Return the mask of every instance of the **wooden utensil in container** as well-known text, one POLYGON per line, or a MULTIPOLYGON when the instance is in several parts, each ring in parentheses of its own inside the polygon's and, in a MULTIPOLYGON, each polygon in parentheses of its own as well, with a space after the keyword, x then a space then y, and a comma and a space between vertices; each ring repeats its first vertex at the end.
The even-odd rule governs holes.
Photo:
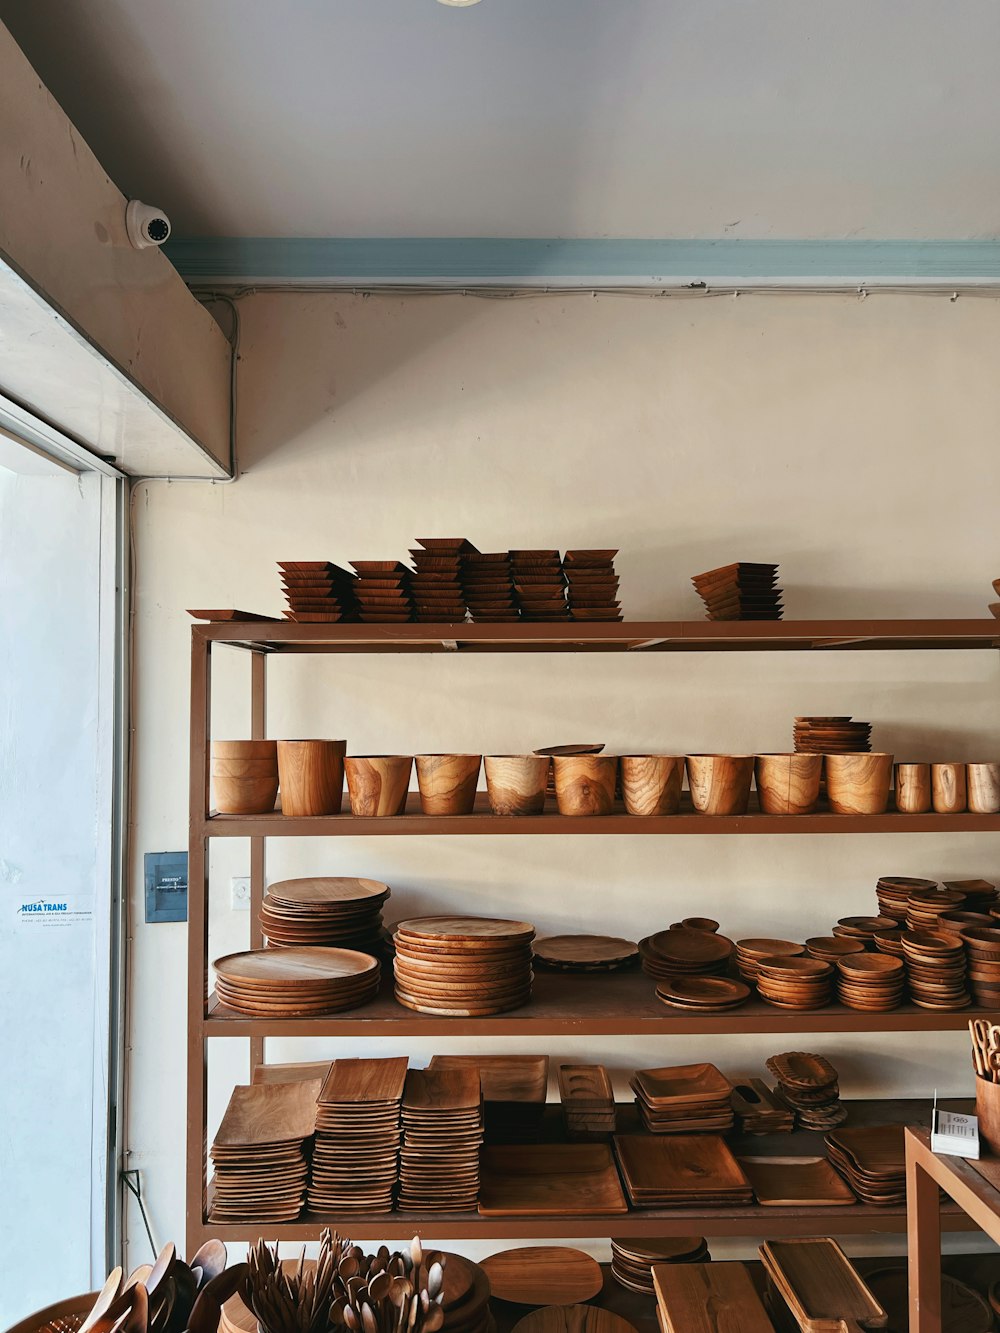
POLYGON ((627 755, 620 758, 622 791, 626 810, 631 815, 645 816, 675 814, 679 808, 684 767, 684 757, 663 755, 627 755))
POLYGON ((251 741, 213 741, 211 747, 211 772, 217 810, 224 814, 263 814, 273 810, 278 789, 277 743, 273 740, 251 741))
POLYGON ((895 803, 898 810, 904 813, 925 813, 931 809, 931 772, 929 763, 897 763, 895 767, 895 803))
POLYGON ((405 810, 413 761, 412 756, 382 755, 378 756, 353 756, 345 758, 344 765, 352 813, 357 816, 372 817, 400 816, 405 810))
POLYGON ((961 763, 931 763, 931 781, 933 810, 937 813, 950 814, 959 813, 965 810, 967 805, 966 766, 961 763))
POLYGON ((966 777, 968 809, 974 813, 987 814, 1000 812, 1000 762, 987 762, 985 763, 971 763, 966 766, 966 777))
POLYGON ((466 754, 427 754, 415 756, 415 760, 422 812, 426 815, 465 815, 473 812, 482 756, 466 754))
POLYGON ((495 815, 534 815, 542 813, 551 764, 550 757, 533 754, 518 755, 499 755, 485 756, 484 763, 488 797, 491 809, 495 815))
POLYGON ((346 741, 342 740, 282 740, 277 743, 277 756, 283 815, 299 817, 339 814, 342 806, 346 741))
POLYGON ((893 767, 893 755, 884 753, 826 754, 825 765, 828 798, 831 810, 838 814, 861 815, 875 815, 884 813, 887 806, 893 767))
POLYGON ((766 814, 785 815, 807 814, 814 810, 818 799, 822 774, 823 758, 820 754, 793 753, 789 754, 768 754, 755 756, 754 764, 757 790, 761 812, 766 814))
POLYGON ((618 766, 618 757, 599 754, 559 755, 553 757, 556 794, 559 814, 569 816, 609 815, 613 808, 618 766))
POLYGON ((739 815, 746 814, 754 768, 754 755, 741 755, 698 754, 685 756, 692 801, 696 812, 711 815, 739 815))

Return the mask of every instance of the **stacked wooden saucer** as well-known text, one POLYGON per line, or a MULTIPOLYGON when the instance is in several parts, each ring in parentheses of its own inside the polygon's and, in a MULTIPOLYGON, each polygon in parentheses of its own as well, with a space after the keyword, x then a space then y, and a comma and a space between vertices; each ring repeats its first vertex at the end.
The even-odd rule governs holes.
POLYGON ((520 618, 514 586, 509 552, 467 554, 462 559, 461 580, 463 598, 475 623, 499 623, 516 621, 520 618))
POLYGON ((906 924, 910 931, 935 931, 937 927, 937 918, 942 912, 966 910, 966 894, 936 885, 934 887, 915 890, 910 894, 907 907, 906 924))
POLYGON ((971 879, 967 880, 947 881, 943 884, 945 889, 960 892, 965 896, 964 910, 985 913, 995 909, 1000 900, 996 885, 983 879, 971 879))
POLYGON ((725 1012, 739 1007, 749 999, 751 994, 750 986, 744 982, 721 976, 674 976, 657 982, 656 996, 664 1003, 671 1007, 693 1013, 725 1012))
POLYGON ((848 1112, 839 1099, 839 1079, 837 1071, 825 1057, 808 1052, 787 1052, 769 1058, 765 1064, 777 1081, 776 1095, 794 1112, 800 1128, 814 1130, 826 1130, 843 1123, 848 1112))
POLYGON ((417 539, 419 549, 409 551, 414 569, 409 581, 410 590, 415 609, 415 620, 422 622, 451 623, 466 620, 466 606, 462 584, 462 568, 465 555, 476 553, 476 548, 464 538, 439 538, 435 539, 417 539))
POLYGON ((614 558, 619 552, 615 549, 602 550, 575 550, 565 552, 563 566, 568 585, 567 597, 571 618, 580 621, 621 621, 623 617, 617 598, 619 583, 614 566, 614 558))
POLYGON ((398 1153, 401 1137, 400 1110, 407 1067, 407 1057, 387 1059, 342 1059, 334 1062, 319 1095, 316 1117, 316 1133, 308 1193, 309 1211, 320 1214, 391 1212, 398 1179, 398 1153))
POLYGON ((288 606, 284 618, 294 621, 308 623, 334 622, 356 619, 358 610, 355 594, 356 576, 329 561, 278 561, 283 589, 288 606))
POLYGON ((359 619, 365 623, 395 623, 408 622, 413 619, 413 606, 410 590, 410 573, 402 563, 392 560, 363 560, 350 562, 358 575, 355 587, 355 594, 360 607, 359 619))
POLYGON ((855 721, 848 717, 819 717, 805 716, 794 718, 793 741, 795 752, 830 754, 869 752, 871 748, 872 723, 855 721))
POLYGON ((603 1065, 563 1064, 558 1067, 558 1083, 567 1137, 572 1140, 606 1138, 616 1130, 616 1106, 613 1088, 606 1070, 603 1065))
POLYGON ((993 929, 997 925, 995 916, 984 913, 958 910, 939 913, 935 929, 939 932, 950 934, 964 940, 964 935, 967 930, 975 928, 993 929))
POLYGON ((399 1003, 418 1012, 451 1016, 486 1016, 519 1007, 530 1000, 532 978, 531 951, 534 929, 529 923, 502 919, 455 916, 439 916, 405 920, 395 927, 395 994, 399 1003))
POLYGON ((373 880, 343 877, 316 877, 280 881, 270 885, 261 907, 260 922, 264 934, 272 946, 333 946, 372 952, 379 946, 383 926, 381 909, 391 893, 385 884, 373 880))
POLYGON ((880 916, 854 916, 840 919, 833 928, 832 934, 836 937, 860 940, 868 950, 883 931, 891 930, 897 928, 897 923, 893 918, 880 916))
POLYGON ((710 1262, 710 1258, 706 1238, 693 1236, 680 1237, 611 1239, 611 1271, 616 1280, 624 1287, 643 1294, 656 1295, 651 1271, 654 1265, 710 1262))
POLYGON ((840 959, 865 952, 865 943, 863 939, 843 936, 826 936, 807 939, 805 943, 806 954, 836 965, 840 959))
POLYGON ((211 1190, 210 1219, 214 1222, 270 1222, 291 1221, 297 1219, 304 1203, 308 1170, 307 1144, 315 1131, 316 1101, 321 1085, 319 1080, 235 1087, 210 1153, 215 1169, 211 1190))
POLYGON ((532 621, 556 621, 570 619, 565 594, 565 578, 559 550, 510 550, 511 571, 521 619, 532 621))
POLYGON ((759 959, 756 982, 759 995, 768 1003, 780 1008, 799 1010, 811 1010, 823 1007, 831 1002, 835 970, 831 964, 820 959, 809 957, 779 957, 759 959))
POLYGON ((877 881, 876 892, 880 916, 891 918, 901 925, 906 921, 910 894, 918 890, 935 889, 938 882, 927 879, 899 876, 883 876, 877 881))
POLYGON ((473 1068, 460 1069, 412 1070, 407 1074, 402 1104, 403 1139, 400 1161, 400 1189, 398 1206, 402 1210, 425 1211, 466 1211, 476 1208, 479 1194, 479 1150, 483 1142, 482 1094, 478 1071, 473 1068))
POLYGON ((712 1063, 637 1070, 629 1081, 636 1096, 636 1105, 646 1129, 654 1134, 686 1134, 702 1132, 725 1132, 733 1127, 734 1115, 731 1103, 732 1085, 712 1063))
POLYGON ((873 942, 877 952, 900 958, 904 957, 902 938, 908 933, 904 925, 897 928, 877 931, 873 936, 873 942))
POLYGON ((640 940, 638 946, 644 971, 658 979, 725 974, 734 951, 733 941, 721 935, 681 928, 671 928, 640 940))
POLYGON ((534 941, 533 954, 536 965, 549 970, 564 972, 613 972, 630 968, 639 961, 638 945, 624 938, 595 935, 574 934, 541 938, 534 941))
POLYGON ((371 1001, 377 995, 380 981, 380 964, 374 957, 358 951, 323 947, 288 948, 247 951, 229 955, 214 961, 218 999, 231 1008, 248 1015, 267 1017, 318 1015, 357 1007, 371 1001))
POLYGON ((906 976, 911 999, 919 1007, 934 1010, 955 1010, 967 1008, 971 1003, 971 997, 966 987, 966 957, 962 942, 952 935, 940 932, 908 931, 901 937, 906 967, 906 976))
POLYGON ((897 1008, 902 1001, 905 985, 905 968, 903 960, 883 953, 863 954, 840 958, 837 963, 838 974, 837 983, 838 998, 845 1006, 863 1011, 884 1012, 897 1008))
POLYGON ((992 1009, 1000 1007, 1000 929, 994 927, 974 927, 966 929, 963 936, 967 958, 968 982, 978 1005, 992 1009))
POLYGON ((826 1143, 829 1160, 842 1175, 862 1202, 882 1206, 899 1206, 906 1202, 904 1128, 902 1124, 849 1127, 827 1134, 826 1143))
POLYGON ((806 952, 806 945, 785 940, 762 938, 749 938, 736 941, 735 945, 737 969, 743 980, 752 985, 756 983, 758 966, 761 959, 767 958, 803 956, 806 952))
POLYGON ((737 562, 692 577, 692 583, 708 609, 706 618, 712 621, 753 620, 779 620, 782 616, 782 589, 777 586, 777 564, 737 562))

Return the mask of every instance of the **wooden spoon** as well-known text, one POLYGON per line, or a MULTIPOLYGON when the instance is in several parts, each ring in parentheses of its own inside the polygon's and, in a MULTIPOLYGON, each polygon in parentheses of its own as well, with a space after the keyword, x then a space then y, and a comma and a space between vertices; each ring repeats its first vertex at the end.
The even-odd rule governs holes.
POLYGON ((227 1257, 227 1248, 221 1240, 215 1239, 210 1239, 199 1248, 189 1262, 191 1268, 200 1267, 203 1273, 203 1284, 212 1280, 226 1269, 227 1257))
POLYGON ((109 1275, 90 1312, 80 1327, 79 1333, 86 1333, 98 1319, 104 1315, 120 1293, 122 1282, 123 1270, 120 1266, 113 1269, 109 1275))
MULTIPOLYGON (((239 1291, 249 1270, 247 1263, 240 1263, 218 1273, 208 1282, 198 1295, 187 1322, 188 1333, 216 1333, 221 1315, 223 1304, 239 1291)), ((209 1242, 209 1244, 221 1244, 221 1242, 209 1242)))

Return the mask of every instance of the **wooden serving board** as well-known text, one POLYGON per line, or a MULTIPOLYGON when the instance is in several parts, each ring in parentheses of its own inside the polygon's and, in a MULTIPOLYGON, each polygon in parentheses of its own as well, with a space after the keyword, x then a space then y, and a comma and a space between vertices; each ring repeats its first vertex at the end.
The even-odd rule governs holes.
POLYGON ((539 1306, 554 1305, 568 1305, 589 1301, 603 1289, 603 1275, 600 1266, 592 1257, 576 1249, 556 1246, 539 1246, 507 1250, 493 1255, 481 1262, 488 1277, 492 1296, 515 1303, 539 1306))
POLYGON ((768 1206, 807 1206, 850 1205, 857 1202, 855 1195, 825 1157, 794 1157, 742 1156, 736 1159, 749 1180, 759 1203, 768 1206))
POLYGON ((701 1264, 654 1264, 651 1270, 664 1333, 775 1333, 745 1264, 737 1262, 713 1262, 701 1264))
POLYGON ((399 1102, 402 1098, 409 1060, 404 1056, 385 1059, 364 1058, 358 1059, 339 1059, 334 1062, 318 1099, 321 1103, 362 1103, 399 1102))
POLYGON ((479 1212, 485 1216, 538 1215, 570 1216, 596 1214, 625 1214, 628 1208, 609 1148, 604 1144, 489 1145, 483 1149, 479 1212))
POLYGON ((888 1316, 865 1285, 836 1241, 830 1238, 811 1238, 765 1242, 760 1248, 761 1258, 770 1277, 784 1298, 803 1333, 851 1333, 888 1327, 888 1316))

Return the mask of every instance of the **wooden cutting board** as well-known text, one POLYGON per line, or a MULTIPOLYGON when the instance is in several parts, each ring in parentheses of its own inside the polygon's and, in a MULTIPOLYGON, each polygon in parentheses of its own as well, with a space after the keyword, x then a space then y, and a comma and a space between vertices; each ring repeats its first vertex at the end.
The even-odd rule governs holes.
POLYGON ((563 1305, 544 1307, 534 1311, 515 1324, 512 1333, 636 1333, 634 1326, 621 1317, 607 1310, 591 1305, 563 1305))
POLYGON ((713 1262, 702 1264, 657 1264, 652 1267, 653 1282, 666 1333, 775 1333, 745 1264, 737 1262, 713 1262))
POLYGON ((482 1261, 482 1266, 489 1279, 492 1296, 515 1303, 540 1306, 551 1305, 570 1305, 588 1301, 598 1294, 603 1286, 603 1275, 599 1264, 590 1256, 576 1249, 556 1246, 540 1246, 512 1249, 497 1253, 482 1261))
POLYGON ((803 1333, 852 1333, 888 1327, 888 1316, 861 1279, 836 1241, 828 1237, 765 1242, 759 1250, 768 1274, 784 1298, 803 1333))

